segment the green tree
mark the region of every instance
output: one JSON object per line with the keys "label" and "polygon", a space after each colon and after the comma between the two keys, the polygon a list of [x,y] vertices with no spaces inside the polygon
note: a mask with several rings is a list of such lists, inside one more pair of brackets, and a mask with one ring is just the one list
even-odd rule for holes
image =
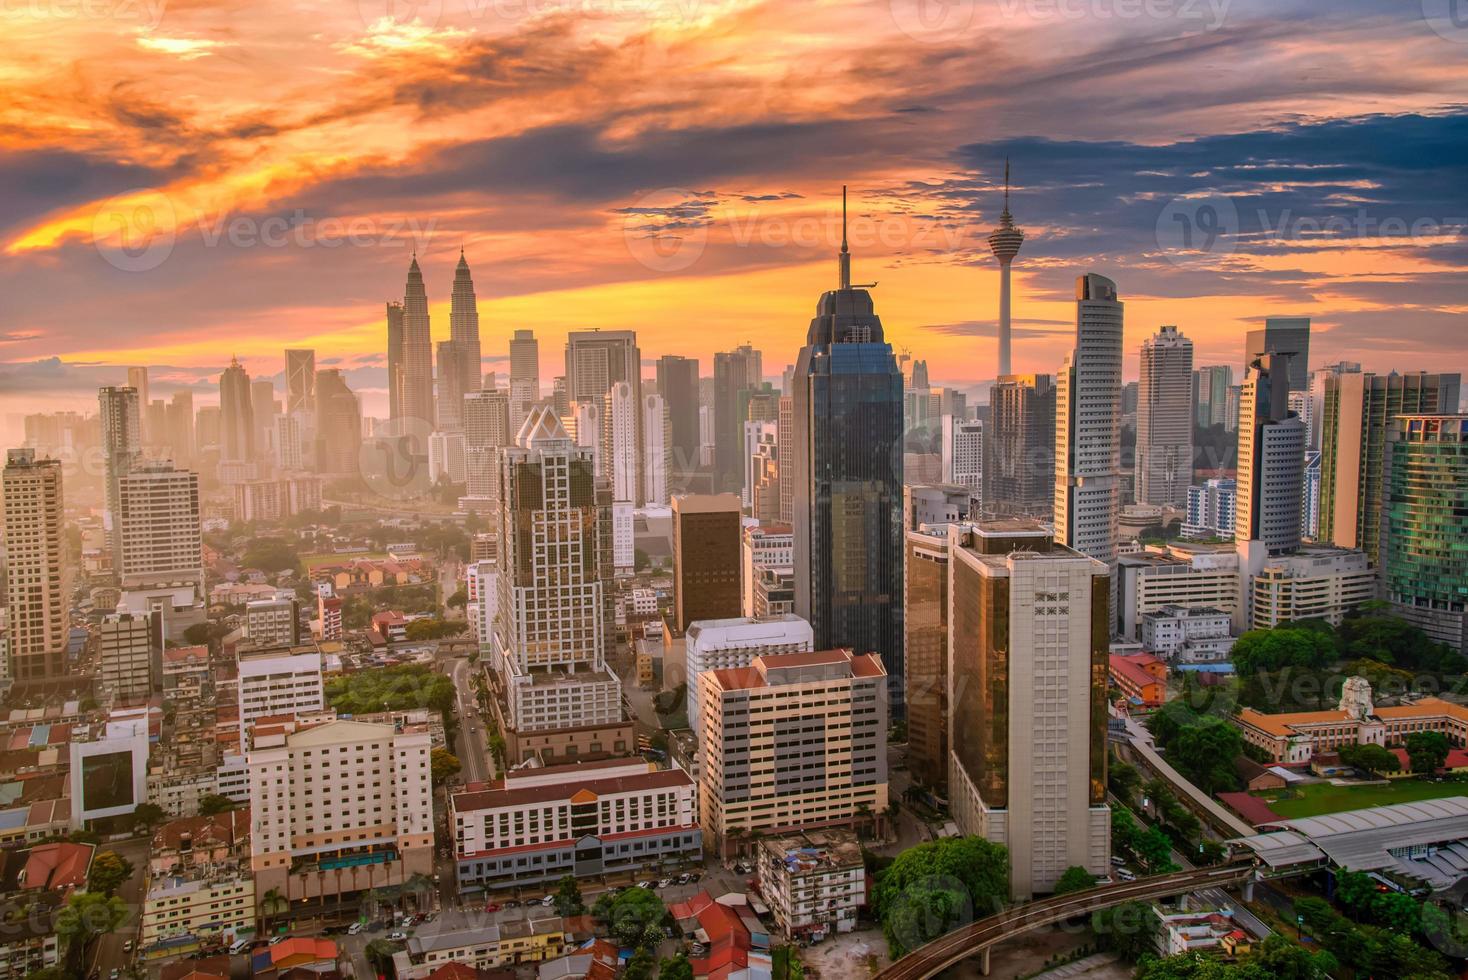
{"label": "green tree", "polygon": [[272,887],[260,897],[259,906],[259,912],[264,928],[268,932],[271,921],[289,911],[289,902],[279,889]]}
{"label": "green tree", "polygon": [[1340,747],[1339,752],[1342,762],[1355,768],[1376,774],[1384,774],[1396,772],[1401,768],[1401,763],[1395,754],[1383,746],[1371,743],[1356,745],[1345,745]]}
{"label": "green tree", "polygon": [[606,925],[612,937],[623,946],[637,946],[642,944],[647,937],[649,927],[661,926],[666,916],[666,908],[660,897],[652,889],[630,888],[613,896],[604,893],[598,900],[593,908],[593,914]]}
{"label": "green tree", "polygon": [[651,952],[645,947],[639,947],[635,951],[623,973],[623,980],[652,980],[655,961]]}
{"label": "green tree", "polygon": [[134,872],[133,864],[114,851],[108,850],[99,853],[94,857],[88,877],[88,889],[109,896],[113,895],[120,886],[131,878]]}
{"label": "green tree", "polygon": [[466,589],[460,588],[447,598],[445,602],[446,607],[451,608],[465,608],[468,600]]}
{"label": "green tree", "polygon": [[460,772],[462,767],[459,759],[445,748],[433,748],[430,755],[431,782],[433,786],[441,786]]}
{"label": "green tree", "polygon": [[1082,866],[1071,866],[1065,870],[1056,883],[1052,893],[1059,895],[1080,891],[1095,887],[1095,877]]}
{"label": "green tree", "polygon": [[57,914],[55,925],[57,935],[64,945],[69,958],[75,963],[80,961],[81,951],[97,937],[116,930],[128,919],[128,908],[121,898],[88,891],[73,894]]}
{"label": "green tree", "polygon": [[578,882],[574,875],[568,874],[560,878],[555,898],[555,906],[558,914],[564,917],[571,916],[577,916],[585,914],[586,908]]}
{"label": "green tree", "polygon": [[693,970],[686,954],[681,951],[674,956],[661,962],[658,972],[658,980],[693,980]]}
{"label": "green tree", "polygon": [[1136,962],[1146,953],[1154,949],[1153,937],[1158,924],[1155,914],[1146,902],[1128,902],[1092,913],[1091,928],[1100,946],[1115,953],[1127,962]]}
{"label": "green tree", "polygon": [[167,820],[167,813],[157,804],[146,802],[137,806],[133,814],[135,822],[140,825],[150,829]]}
{"label": "green tree", "polygon": [[1240,636],[1231,651],[1231,658],[1239,674],[1244,675],[1290,667],[1321,668],[1333,662],[1339,657],[1333,637],[1327,633],[1301,624],[1289,624],[1270,629],[1248,630]]}
{"label": "green tree", "polygon": [[1009,897],[1008,854],[1003,847],[976,837],[959,837],[924,843],[903,852],[879,875],[873,893],[873,904],[894,958],[952,929],[956,925],[999,911]]}
{"label": "green tree", "polygon": [[1446,736],[1440,732],[1417,732],[1408,735],[1404,741],[1412,772],[1422,774],[1435,772],[1445,764],[1450,748],[1450,744]]}
{"label": "green tree", "polygon": [[198,812],[200,816],[210,816],[231,811],[237,808],[238,804],[227,797],[216,794],[206,794],[201,797]]}
{"label": "green tree", "polygon": [[1108,766],[1108,778],[1111,790],[1117,797],[1125,802],[1133,802],[1136,792],[1141,783],[1141,775],[1135,766],[1123,761],[1115,760]]}
{"label": "green tree", "polygon": [[1160,827],[1154,826],[1140,833],[1135,840],[1132,850],[1150,873],[1157,874],[1167,873],[1178,869],[1171,859],[1172,841]]}
{"label": "green tree", "polygon": [[1243,742],[1239,729],[1226,721],[1210,719],[1199,723],[1183,727],[1168,745],[1166,751],[1168,761],[1191,782],[1209,795],[1235,789],[1239,781],[1233,763],[1242,752]]}

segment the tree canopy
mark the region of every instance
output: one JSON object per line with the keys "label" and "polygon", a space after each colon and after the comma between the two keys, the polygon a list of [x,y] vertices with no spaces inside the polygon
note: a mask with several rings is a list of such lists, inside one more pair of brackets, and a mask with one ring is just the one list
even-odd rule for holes
{"label": "tree canopy", "polygon": [[998,912],[1008,899],[1009,885],[1007,849],[978,837],[958,837],[923,843],[900,854],[878,877],[872,900],[894,959],[964,923]]}
{"label": "tree canopy", "polygon": [[441,786],[460,772],[462,767],[459,758],[445,748],[433,748],[430,754],[430,768],[432,785]]}
{"label": "tree canopy", "polygon": [[1084,890],[1095,887],[1095,877],[1082,866],[1071,866],[1065,870],[1054,886],[1053,893],[1059,895]]}
{"label": "tree canopy", "polygon": [[132,877],[134,870],[133,864],[114,851],[109,850],[100,852],[94,857],[88,877],[88,889],[109,896],[113,895],[121,885]]}
{"label": "tree canopy", "polygon": [[1240,636],[1232,649],[1231,658],[1239,674],[1250,674],[1290,667],[1321,668],[1339,659],[1333,636],[1317,629],[1293,625],[1247,631]]}
{"label": "tree canopy", "polygon": [[1413,732],[1405,738],[1405,747],[1413,773],[1432,773],[1443,767],[1450,750],[1450,743],[1442,732]]}
{"label": "tree canopy", "polygon": [[440,711],[447,723],[453,716],[456,694],[452,679],[422,664],[401,664],[378,670],[356,672],[331,678],[325,688],[326,701],[342,714],[364,714],[387,710],[393,711],[426,708]]}
{"label": "tree canopy", "polygon": [[593,914],[607,926],[613,938],[623,946],[637,947],[656,944],[663,937],[662,924],[667,914],[663,901],[652,889],[629,888],[613,896],[605,892],[593,906]]}

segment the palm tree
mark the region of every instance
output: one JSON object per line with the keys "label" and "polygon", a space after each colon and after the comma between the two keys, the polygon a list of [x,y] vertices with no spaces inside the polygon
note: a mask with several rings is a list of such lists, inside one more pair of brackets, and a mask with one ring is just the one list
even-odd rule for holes
{"label": "palm tree", "polygon": [[282,894],[278,888],[272,887],[261,898],[259,906],[262,932],[269,932],[270,921],[277,916],[285,914],[289,909],[289,900]]}

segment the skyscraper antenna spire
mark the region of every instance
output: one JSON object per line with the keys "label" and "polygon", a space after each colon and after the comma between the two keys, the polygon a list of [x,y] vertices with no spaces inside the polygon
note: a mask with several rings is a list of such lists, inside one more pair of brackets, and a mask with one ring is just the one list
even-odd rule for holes
{"label": "skyscraper antenna spire", "polygon": [[839,289],[849,289],[851,284],[850,259],[847,238],[847,187],[843,184],[842,197],[842,239],[840,252],[838,260],[839,276]]}
{"label": "skyscraper antenna spire", "polygon": [[1005,172],[1004,211],[1008,213],[1009,197],[1010,175],[1010,162],[1008,157],[1006,157]]}

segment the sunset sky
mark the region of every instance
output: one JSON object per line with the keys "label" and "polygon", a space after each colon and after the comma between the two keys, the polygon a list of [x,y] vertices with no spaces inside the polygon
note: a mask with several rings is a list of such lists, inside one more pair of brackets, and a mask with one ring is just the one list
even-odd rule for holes
{"label": "sunset sky", "polygon": [[1468,30],[1446,16],[1447,0],[437,0],[0,0],[0,433],[15,440],[23,412],[95,406],[96,385],[123,381],[125,364],[150,364],[154,398],[189,384],[207,404],[232,353],[255,375],[282,375],[284,346],[315,346],[320,366],[344,366],[371,414],[384,414],[384,301],[399,298],[415,246],[431,297],[435,340],[447,336],[451,271],[463,246],[477,284],[486,370],[505,370],[510,331],[530,327],[541,340],[543,381],[561,373],[566,330],[635,328],[646,360],[673,352],[704,358],[746,340],[763,349],[767,374],[794,360],[819,293],[834,284],[841,184],[850,184],[855,279],[870,282],[892,343],[929,362],[933,382],[964,386],[993,377],[997,273],[984,241],[1002,206],[1004,159],[1013,165],[1012,212],[1028,237],[1015,267],[1016,370],[1054,371],[1073,331],[1073,277],[1092,270],[1114,278],[1125,301],[1129,377],[1143,336],[1174,323],[1197,344],[1196,362],[1241,365],[1244,330],[1267,315],[1310,315],[1313,366],[1346,357],[1371,369],[1467,369]]}

